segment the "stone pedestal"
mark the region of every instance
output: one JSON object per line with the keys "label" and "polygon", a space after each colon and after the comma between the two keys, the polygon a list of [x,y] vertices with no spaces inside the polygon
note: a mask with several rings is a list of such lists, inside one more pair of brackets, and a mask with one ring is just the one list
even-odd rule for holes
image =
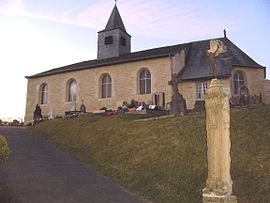
{"label": "stone pedestal", "polygon": [[211,195],[213,196],[209,195],[210,196],[205,195],[204,197],[203,195],[203,203],[237,203],[237,201],[236,197],[231,195],[229,196],[219,196]]}
{"label": "stone pedestal", "polygon": [[213,79],[204,98],[205,98],[206,116],[207,144],[208,177],[206,183],[206,187],[203,191],[203,203],[211,203],[215,202],[217,203],[224,202],[233,203],[237,202],[236,198],[232,194],[232,182],[230,174],[230,162],[231,164],[230,151],[231,146],[230,137],[230,118],[229,95],[225,91],[223,83],[217,79]]}
{"label": "stone pedestal", "polygon": [[186,102],[182,95],[178,92],[175,92],[173,96],[172,95],[172,100],[170,104],[170,114],[173,115],[183,115],[181,116],[185,115],[186,111]]}

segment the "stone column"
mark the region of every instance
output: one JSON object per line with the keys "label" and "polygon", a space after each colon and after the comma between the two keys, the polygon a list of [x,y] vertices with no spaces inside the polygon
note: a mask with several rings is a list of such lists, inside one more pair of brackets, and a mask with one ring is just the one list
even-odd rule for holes
{"label": "stone column", "polygon": [[208,177],[206,183],[206,187],[203,191],[203,203],[222,203],[220,202],[236,203],[237,201],[235,196],[232,196],[232,182],[230,174],[230,162],[231,164],[230,151],[231,146],[230,137],[230,118],[229,95],[225,91],[223,83],[217,79],[213,79],[209,87],[205,96],[206,118],[207,142]]}

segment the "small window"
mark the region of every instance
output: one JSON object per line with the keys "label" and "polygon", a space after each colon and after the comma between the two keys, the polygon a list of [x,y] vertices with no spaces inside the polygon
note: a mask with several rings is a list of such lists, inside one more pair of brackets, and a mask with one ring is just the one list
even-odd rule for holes
{"label": "small window", "polygon": [[40,90],[40,104],[47,104],[48,100],[48,85],[45,83],[41,85]]}
{"label": "small window", "polygon": [[197,94],[196,98],[198,102],[199,101],[203,100],[203,97],[206,92],[207,88],[207,82],[200,82],[202,83],[197,83]]}
{"label": "small window", "polygon": [[124,37],[120,37],[120,45],[122,46],[126,46],[126,39]]}
{"label": "small window", "polygon": [[234,74],[234,94],[236,95],[240,95],[240,91],[241,87],[245,85],[244,78],[242,72],[238,71]]}
{"label": "small window", "polygon": [[105,45],[112,44],[113,44],[113,36],[109,36],[105,37]]}

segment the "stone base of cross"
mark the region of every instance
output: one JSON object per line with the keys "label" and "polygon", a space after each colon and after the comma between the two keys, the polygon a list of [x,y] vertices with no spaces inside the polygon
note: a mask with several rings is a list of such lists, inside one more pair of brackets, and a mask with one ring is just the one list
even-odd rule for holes
{"label": "stone base of cross", "polygon": [[172,76],[172,80],[167,83],[172,86],[172,95],[170,105],[170,114],[173,115],[185,115],[186,111],[186,103],[185,99],[184,99],[182,94],[179,93],[178,86],[179,81],[178,80],[176,74],[173,74]]}

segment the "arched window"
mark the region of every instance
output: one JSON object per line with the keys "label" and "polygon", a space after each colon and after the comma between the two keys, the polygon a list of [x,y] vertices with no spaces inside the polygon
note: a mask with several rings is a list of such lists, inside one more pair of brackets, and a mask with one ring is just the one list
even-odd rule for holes
{"label": "arched window", "polygon": [[236,95],[240,95],[240,91],[241,87],[245,85],[244,77],[242,72],[238,71],[236,72],[235,72],[233,77],[234,79],[234,94]]}
{"label": "arched window", "polygon": [[70,79],[67,83],[66,97],[66,101],[71,102],[73,101],[74,102],[76,101],[77,95],[77,83],[74,79]]}
{"label": "arched window", "polygon": [[151,75],[150,71],[146,70],[148,69],[143,69],[139,74],[139,94],[150,94],[151,92]]}
{"label": "arched window", "polygon": [[48,85],[45,83],[43,83],[40,87],[40,104],[47,104],[48,100]]}
{"label": "arched window", "polygon": [[105,75],[101,76],[101,98],[110,98],[112,94],[112,80],[109,74],[103,74]]}

